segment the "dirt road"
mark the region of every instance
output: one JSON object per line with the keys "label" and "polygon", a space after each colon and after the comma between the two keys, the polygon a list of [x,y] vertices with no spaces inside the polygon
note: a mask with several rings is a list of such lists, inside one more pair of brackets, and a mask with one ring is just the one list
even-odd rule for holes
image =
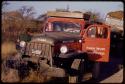
{"label": "dirt road", "polygon": [[111,76],[99,82],[102,83],[122,83],[123,81],[123,69],[119,70],[119,71],[115,73]]}

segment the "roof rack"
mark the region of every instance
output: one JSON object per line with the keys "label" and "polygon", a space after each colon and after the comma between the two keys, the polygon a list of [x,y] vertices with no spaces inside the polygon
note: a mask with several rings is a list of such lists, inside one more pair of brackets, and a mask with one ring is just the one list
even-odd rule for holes
{"label": "roof rack", "polygon": [[62,17],[75,18],[79,18],[83,19],[83,13],[74,12],[70,12],[66,11],[68,12],[64,11],[48,11],[47,14],[47,16],[56,17]]}

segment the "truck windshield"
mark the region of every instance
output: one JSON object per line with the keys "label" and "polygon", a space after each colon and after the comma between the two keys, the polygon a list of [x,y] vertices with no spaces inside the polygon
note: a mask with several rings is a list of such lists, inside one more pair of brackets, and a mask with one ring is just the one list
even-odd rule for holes
{"label": "truck windshield", "polygon": [[77,34],[81,33],[80,32],[80,29],[81,27],[79,23],[68,22],[64,22],[54,21],[56,22],[52,22],[53,27],[53,31],[57,31],[66,32]]}

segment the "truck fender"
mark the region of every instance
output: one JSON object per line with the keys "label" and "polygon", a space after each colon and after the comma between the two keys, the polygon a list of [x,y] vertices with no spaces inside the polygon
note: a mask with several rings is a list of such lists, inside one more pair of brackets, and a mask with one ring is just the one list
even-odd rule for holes
{"label": "truck fender", "polygon": [[59,58],[67,58],[80,59],[87,59],[88,57],[87,53],[83,52],[82,53],[74,52],[70,52],[72,53],[61,54],[60,53]]}

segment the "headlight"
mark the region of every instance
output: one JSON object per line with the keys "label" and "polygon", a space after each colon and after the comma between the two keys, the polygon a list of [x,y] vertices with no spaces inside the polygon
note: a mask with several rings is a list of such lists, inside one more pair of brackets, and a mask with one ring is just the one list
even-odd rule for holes
{"label": "headlight", "polygon": [[60,51],[60,52],[64,54],[68,52],[68,50],[67,46],[61,46]]}
{"label": "headlight", "polygon": [[20,47],[25,47],[26,43],[25,41],[21,41],[20,43]]}
{"label": "headlight", "polygon": [[81,41],[83,40],[79,40],[79,43],[83,42]]}

